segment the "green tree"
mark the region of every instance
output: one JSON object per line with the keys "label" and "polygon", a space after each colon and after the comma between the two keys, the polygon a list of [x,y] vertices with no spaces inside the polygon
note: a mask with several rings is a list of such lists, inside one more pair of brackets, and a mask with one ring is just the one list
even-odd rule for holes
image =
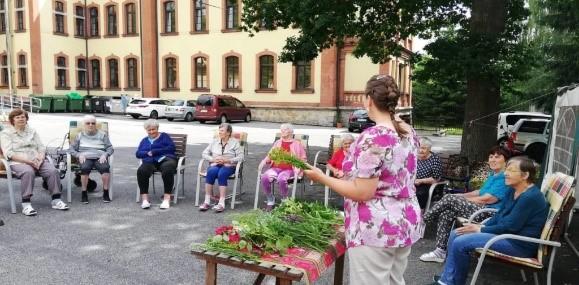
{"label": "green tree", "polygon": [[263,26],[267,29],[282,28],[294,28],[299,30],[298,35],[289,37],[280,56],[281,62],[291,62],[314,59],[322,50],[334,45],[343,46],[346,39],[353,38],[357,39],[357,45],[353,52],[356,56],[368,55],[374,62],[386,62],[391,56],[400,54],[399,39],[415,35],[424,38],[437,37],[449,27],[456,28],[457,36],[455,41],[442,43],[438,40],[431,44],[449,47],[458,53],[441,57],[442,51],[432,56],[439,60],[448,59],[461,68],[456,71],[465,75],[467,92],[465,107],[465,125],[462,141],[462,153],[475,160],[485,159],[485,150],[494,143],[494,137],[489,135],[489,126],[496,126],[497,116],[491,116],[481,120],[475,120],[498,109],[501,80],[508,80],[511,75],[510,71],[520,58],[519,36],[522,30],[522,21],[527,17],[527,11],[524,7],[524,0],[446,0],[406,0],[402,1],[382,0],[302,0],[298,1],[276,0],[243,0],[243,28],[252,34],[258,32]]}

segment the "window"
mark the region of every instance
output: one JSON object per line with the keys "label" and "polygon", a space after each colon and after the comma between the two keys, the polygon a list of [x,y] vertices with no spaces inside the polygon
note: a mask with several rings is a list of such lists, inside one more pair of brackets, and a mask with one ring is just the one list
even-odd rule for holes
{"label": "window", "polygon": [[84,7],[80,6],[75,6],[75,36],[80,37],[84,37],[85,35],[85,11]]}
{"label": "window", "polygon": [[196,0],[194,1],[195,5],[193,18],[194,20],[194,31],[197,32],[202,32],[207,30],[207,14],[206,5],[203,0]]}
{"label": "window", "polygon": [[66,59],[67,58],[61,56],[57,57],[57,84],[56,88],[67,88],[67,75],[66,77],[67,69]]}
{"label": "window", "polygon": [[125,33],[128,35],[133,35],[137,33],[136,26],[137,21],[136,16],[135,4],[134,3],[130,3],[125,5]]}
{"label": "window", "polygon": [[296,80],[296,89],[299,90],[307,89],[311,89],[311,66],[310,62],[302,61],[298,61],[296,64],[295,72],[297,73],[295,74]]}
{"label": "window", "polygon": [[116,36],[117,34],[117,18],[116,7],[113,5],[111,5],[106,7],[107,13],[107,35],[110,36]]}
{"label": "window", "polygon": [[55,18],[54,31],[55,33],[64,34],[66,33],[65,28],[65,16],[66,16],[65,12],[64,3],[60,1],[55,1],[55,13],[54,11]]}
{"label": "window", "polygon": [[26,87],[28,86],[27,77],[27,66],[26,57],[24,54],[20,54],[19,56],[18,54],[18,86],[21,87]]}
{"label": "window", "polygon": [[264,55],[259,57],[259,89],[274,89],[274,57],[270,55]]}
{"label": "window", "polygon": [[116,59],[109,59],[107,63],[108,65],[108,72],[109,78],[108,87],[111,88],[119,88],[119,76],[118,60]]}
{"label": "window", "polygon": [[197,89],[207,89],[208,87],[207,63],[207,62],[206,58],[202,57],[198,57],[196,58],[195,59],[195,82],[194,87]]}
{"label": "window", "polygon": [[238,4],[237,0],[226,0],[225,11],[225,28],[228,29],[237,29],[239,25],[238,12]]}
{"label": "window", "polygon": [[137,59],[133,58],[129,58],[127,61],[127,88],[138,88],[138,74]]}
{"label": "window", "polygon": [[235,56],[228,56],[230,57],[226,57],[226,89],[239,89],[240,86],[239,81],[239,58]]}
{"label": "window", "polygon": [[166,88],[178,88],[177,85],[177,63],[175,58],[169,58],[165,59],[165,74],[166,78],[165,83]]}
{"label": "window", "polygon": [[0,1],[0,33],[5,33],[6,31],[6,25],[5,10],[6,12],[4,5],[5,2],[4,1]]}
{"label": "window", "polygon": [[98,59],[94,59],[90,61],[91,67],[91,84],[93,88],[101,88],[100,77],[100,62]]}
{"label": "window", "polygon": [[99,35],[99,18],[98,20],[99,14],[98,9],[97,7],[93,7],[89,9],[90,21],[90,36],[93,37],[98,37]]}
{"label": "window", "polygon": [[87,79],[87,71],[86,60],[81,58],[77,60],[77,88],[85,88],[88,86],[86,85]]}
{"label": "window", "polygon": [[0,70],[1,68],[0,75],[0,85],[3,86],[7,86],[9,85],[8,68],[8,59],[7,55],[3,54],[5,55],[1,55],[0,60]]}
{"label": "window", "polygon": [[173,1],[168,1],[164,3],[164,32],[167,33],[172,33],[176,32],[175,21],[176,23],[175,14],[175,2]]}
{"label": "window", "polygon": [[16,31],[23,31],[25,30],[24,9],[24,5],[23,0],[16,0],[15,6],[16,14]]}

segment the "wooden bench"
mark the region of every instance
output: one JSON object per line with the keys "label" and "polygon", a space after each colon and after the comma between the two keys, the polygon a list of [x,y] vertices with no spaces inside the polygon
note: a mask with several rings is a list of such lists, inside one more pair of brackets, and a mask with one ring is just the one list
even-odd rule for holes
{"label": "wooden bench", "polygon": [[[276,284],[283,285],[288,285],[295,281],[300,281],[304,275],[304,273],[293,268],[275,264],[265,261],[245,261],[235,257],[213,251],[208,251],[200,249],[194,249],[190,252],[199,259],[203,259],[206,263],[205,274],[205,285],[217,285],[217,266],[218,264],[237,268],[257,273],[259,274],[253,284],[256,285],[261,284],[266,275],[270,275],[276,277]],[[334,285],[343,284],[344,256],[343,254],[335,260]]]}

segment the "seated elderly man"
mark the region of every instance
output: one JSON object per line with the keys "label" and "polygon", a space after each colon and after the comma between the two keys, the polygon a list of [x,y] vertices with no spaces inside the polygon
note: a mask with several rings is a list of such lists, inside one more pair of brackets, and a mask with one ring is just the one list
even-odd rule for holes
{"label": "seated elderly man", "polygon": [[433,183],[437,183],[442,177],[442,164],[439,157],[435,154],[431,152],[432,142],[429,138],[422,138],[419,140],[420,146],[418,153],[418,158],[417,171],[415,183],[416,189],[416,193],[421,210],[425,208],[428,200],[429,189]]}
{"label": "seated elderly man", "polygon": [[80,164],[81,180],[81,186],[82,192],[81,203],[88,204],[88,200],[87,187],[91,170],[94,168],[100,173],[102,178],[103,192],[102,198],[104,203],[108,203],[111,201],[109,195],[110,167],[108,159],[114,152],[113,147],[106,133],[97,129],[96,124],[96,118],[92,115],[86,115],[83,120],[83,131],[79,133],[73,142],[71,142],[70,151],[71,155],[77,158]]}

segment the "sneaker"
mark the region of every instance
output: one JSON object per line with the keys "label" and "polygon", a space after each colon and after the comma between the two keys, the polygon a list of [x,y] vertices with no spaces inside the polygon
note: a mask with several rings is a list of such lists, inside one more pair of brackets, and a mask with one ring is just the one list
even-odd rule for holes
{"label": "sneaker", "polygon": [[220,213],[224,211],[225,210],[225,206],[222,204],[217,204],[212,208],[216,213]]}
{"label": "sneaker", "polygon": [[443,255],[440,255],[434,251],[423,254],[423,255],[420,256],[420,260],[425,262],[429,262],[444,263],[445,257],[447,256]]}
{"label": "sneaker", "polygon": [[81,203],[86,204],[90,203],[89,202],[88,199],[88,195],[87,191],[82,191]]}
{"label": "sneaker", "polygon": [[143,200],[141,206],[142,209],[149,209],[151,205],[149,201],[147,200]]}
{"label": "sneaker", "polygon": [[34,216],[38,213],[37,212],[34,208],[31,207],[33,206],[27,206],[23,208],[22,213],[27,216]]}
{"label": "sneaker", "polygon": [[110,197],[109,196],[109,192],[107,191],[103,191],[103,195],[102,198],[104,203],[110,203],[111,201]]}
{"label": "sneaker", "polygon": [[163,201],[160,206],[160,209],[169,209],[170,207],[170,200],[163,200]]}
{"label": "sneaker", "polygon": [[211,205],[208,203],[203,203],[200,207],[199,205],[199,210],[204,212],[205,211],[206,211],[211,208]]}
{"label": "sneaker", "polygon": [[54,199],[56,200],[52,200],[51,204],[53,209],[62,210],[68,210],[69,208],[69,206],[61,200],[59,199]]}

